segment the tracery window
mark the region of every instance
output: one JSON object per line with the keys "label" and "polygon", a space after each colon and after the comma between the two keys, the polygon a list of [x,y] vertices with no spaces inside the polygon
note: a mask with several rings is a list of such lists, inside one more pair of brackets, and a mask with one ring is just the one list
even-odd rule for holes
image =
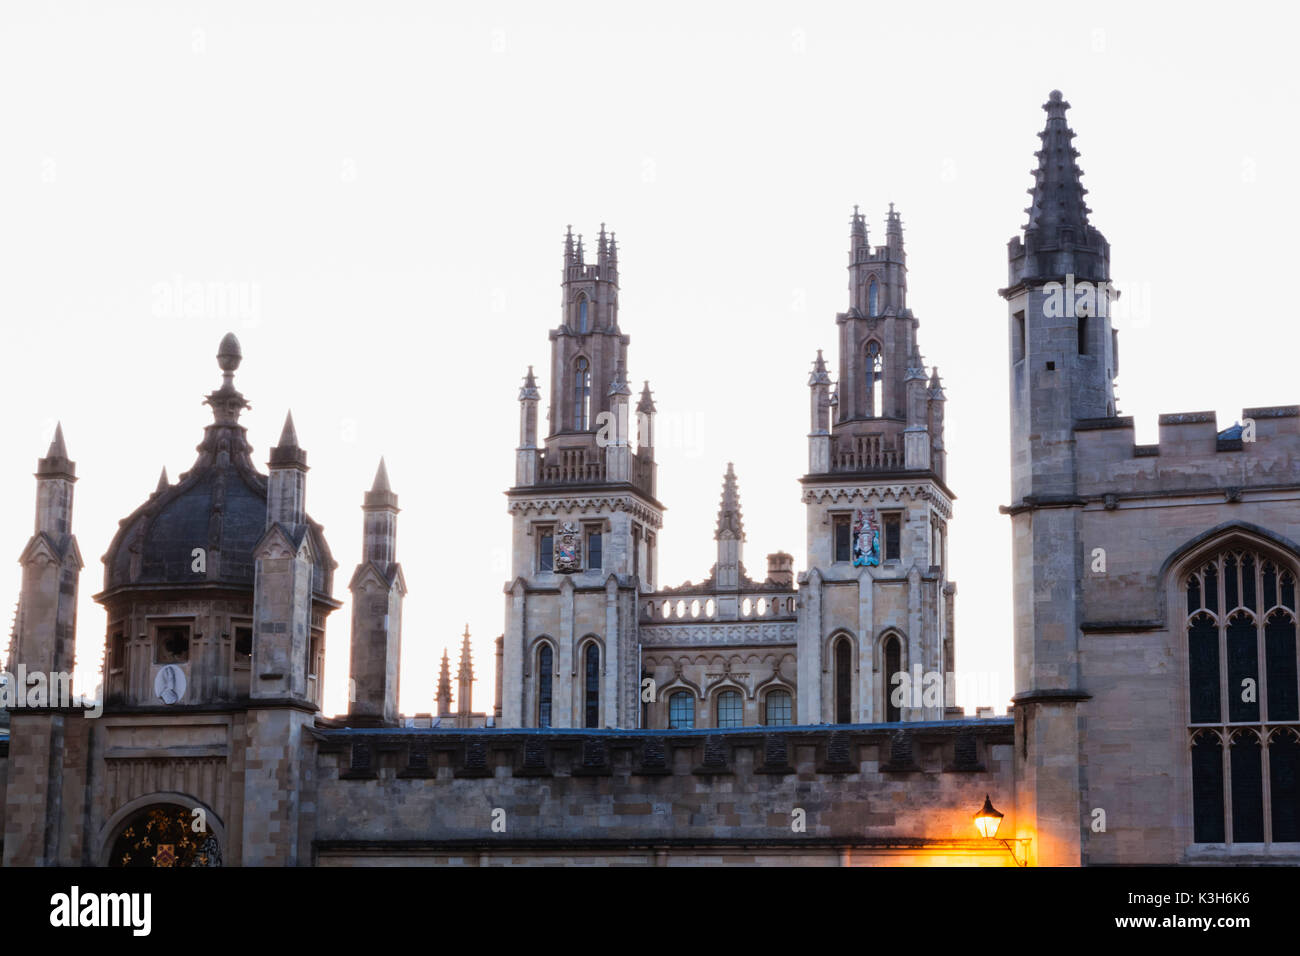
{"label": "tracery window", "polygon": [[1300,700],[1297,683],[1296,580],[1294,568],[1250,549],[1230,549],[1201,563],[1185,576],[1189,704],[1189,737],[1192,777],[1194,843],[1264,843],[1300,841]]}
{"label": "tracery window", "polygon": [[579,307],[578,332],[585,335],[589,330],[588,303],[588,299],[584,296],[579,299]]}

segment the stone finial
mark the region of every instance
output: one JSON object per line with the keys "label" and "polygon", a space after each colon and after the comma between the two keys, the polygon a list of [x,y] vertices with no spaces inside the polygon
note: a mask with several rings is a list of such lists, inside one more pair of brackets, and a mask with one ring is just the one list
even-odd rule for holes
{"label": "stone finial", "polygon": [[643,390],[640,396],[637,407],[637,411],[644,414],[653,414],[656,410],[648,380],[644,380]]}
{"label": "stone finial", "polygon": [[518,400],[522,402],[525,401],[538,401],[542,397],[535,378],[533,366],[530,365],[519,393]]}
{"label": "stone finial", "polygon": [[830,385],[830,379],[822,350],[818,349],[813,369],[810,375],[809,386],[826,385]]}

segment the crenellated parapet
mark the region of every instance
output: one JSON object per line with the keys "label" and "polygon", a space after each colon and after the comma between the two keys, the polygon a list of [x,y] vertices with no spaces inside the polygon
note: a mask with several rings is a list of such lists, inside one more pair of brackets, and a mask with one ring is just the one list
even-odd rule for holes
{"label": "crenellated parapet", "polygon": [[[979,840],[971,820],[988,794],[1002,807],[1012,804],[1013,723],[1008,717],[920,724],[681,731],[369,731],[316,729],[316,810],[312,845],[318,862],[397,853],[433,858],[495,852],[528,845],[540,853],[608,846],[612,852],[631,853],[635,844],[649,842],[684,860],[707,847],[759,840],[772,855],[811,853],[932,856],[955,854],[995,865],[1014,865],[1006,848]],[[790,826],[797,808],[800,826]],[[1002,824],[1014,833],[1014,820]]]}
{"label": "crenellated parapet", "polygon": [[1126,500],[1156,496],[1208,494],[1234,502],[1251,493],[1267,493],[1282,488],[1300,488],[1300,405],[1245,408],[1240,421],[1221,429],[1213,411],[1162,414],[1159,418],[1159,442],[1152,444],[1137,444],[1132,417],[1086,419],[1076,422],[1074,430],[1078,471],[1077,494],[1084,500],[1101,499],[1107,507],[1122,507]]}

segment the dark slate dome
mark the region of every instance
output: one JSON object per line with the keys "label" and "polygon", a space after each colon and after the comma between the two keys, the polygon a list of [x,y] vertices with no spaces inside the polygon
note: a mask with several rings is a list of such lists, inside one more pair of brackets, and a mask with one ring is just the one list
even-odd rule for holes
{"label": "dark slate dome", "polygon": [[[238,423],[240,412],[249,406],[232,382],[241,359],[238,341],[232,333],[222,339],[217,358],[223,373],[223,385],[204,399],[213,410],[214,422],[206,427],[195,464],[173,485],[167,484],[165,471],[152,497],[122,522],[103,560],[105,564],[105,593],[126,587],[217,585],[253,589],[255,568],[254,549],[266,530],[268,479],[254,467],[245,428]],[[315,557],[312,588],[319,597],[331,598],[334,563],[320,525],[308,518],[306,531]],[[206,568],[202,573],[193,570],[195,548],[204,548]]]}

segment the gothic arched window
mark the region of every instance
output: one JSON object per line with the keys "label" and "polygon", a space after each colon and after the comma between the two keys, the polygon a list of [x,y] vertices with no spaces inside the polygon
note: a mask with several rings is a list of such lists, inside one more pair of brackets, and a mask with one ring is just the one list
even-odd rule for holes
{"label": "gothic arched window", "polygon": [[695,719],[695,698],[690,692],[680,691],[671,695],[669,699],[669,729],[690,729],[694,727]]}
{"label": "gothic arched window", "polygon": [[553,674],[553,651],[549,644],[543,644],[538,653],[538,727],[546,728],[552,726]]}
{"label": "gothic arched window", "polygon": [[588,644],[585,651],[584,726],[588,728],[597,728],[599,724],[600,648],[593,642]]}
{"label": "gothic arched window", "polygon": [[[901,642],[895,634],[885,639],[883,650],[883,687],[884,713],[886,722],[899,722],[901,718],[901,709],[894,701],[894,692],[899,685],[894,684],[895,675],[902,673],[901,656]],[[900,686],[906,686],[905,682]]]}
{"label": "gothic arched window", "polygon": [[765,697],[765,723],[769,726],[787,726],[793,724],[792,698],[790,692],[783,690],[772,690]]}
{"label": "gothic arched window", "polygon": [[875,317],[879,315],[878,302],[878,285],[877,281],[874,277],[870,279],[868,289],[868,316]]}
{"label": "gothic arched window", "polygon": [[579,300],[578,309],[578,332],[585,335],[589,330],[589,315],[588,310],[589,306],[587,296],[581,296]]}
{"label": "gothic arched window", "polygon": [[1197,843],[1255,843],[1300,842],[1300,734],[1294,726],[1275,726],[1300,720],[1296,649],[1296,575],[1293,566],[1247,548],[1232,548],[1199,563],[1185,577],[1190,756],[1193,805],[1193,840]]}
{"label": "gothic arched window", "polygon": [[591,377],[590,365],[586,357],[579,357],[575,363],[574,380],[574,428],[581,431],[589,429],[590,425]]}
{"label": "gothic arched window", "polygon": [[728,690],[718,694],[716,701],[716,726],[720,728],[739,727],[743,726],[743,702],[740,692]]}
{"label": "gothic arched window", "polygon": [[841,637],[834,643],[834,702],[836,723],[850,723],[852,712],[851,693],[852,689],[851,642],[847,637]]}

